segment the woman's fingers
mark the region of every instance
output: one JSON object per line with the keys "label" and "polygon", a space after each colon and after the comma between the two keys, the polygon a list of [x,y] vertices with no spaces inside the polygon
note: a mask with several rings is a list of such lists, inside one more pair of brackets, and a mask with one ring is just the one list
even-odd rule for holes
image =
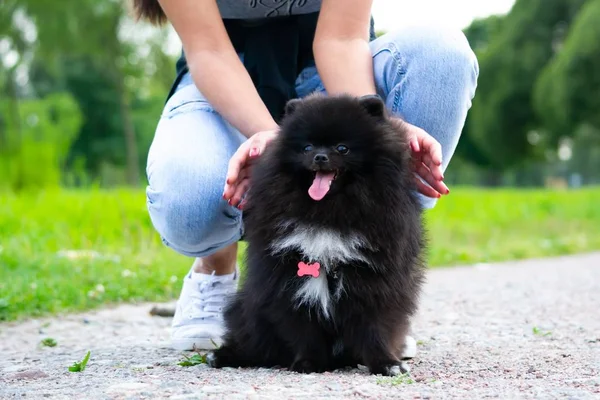
{"label": "woman's fingers", "polygon": [[412,150],[414,153],[418,153],[420,152],[420,148],[419,144],[418,139],[417,137],[414,137],[410,139],[410,146]]}
{"label": "woman's fingers", "polygon": [[239,173],[246,163],[248,159],[249,155],[249,151],[252,144],[250,141],[246,141],[240,146],[231,158],[228,165],[228,169],[226,179],[226,188],[227,190],[227,185],[231,185],[237,182]]}
{"label": "woman's fingers", "polygon": [[420,147],[424,154],[428,156],[431,161],[431,165],[442,166],[442,148],[440,143],[431,136],[423,131],[422,139],[420,142]]}
{"label": "woman's fingers", "polygon": [[245,179],[241,179],[239,184],[237,185],[236,190],[230,202],[231,205],[235,207],[239,207],[244,196],[249,187],[250,182],[250,178],[243,178]]}
{"label": "woman's fingers", "polygon": [[224,191],[223,198],[228,201],[230,205],[234,205],[234,197],[241,183],[245,180],[249,178],[250,174],[250,170],[248,164],[241,169],[236,178],[235,183],[230,184],[226,186]]}
{"label": "woman's fingers", "polygon": [[261,135],[257,134],[243,143],[233,155],[229,162],[226,184],[234,184],[240,179],[239,174],[242,169],[249,163],[251,159],[257,158],[263,152],[266,145],[266,141],[261,139]]}
{"label": "woman's fingers", "polygon": [[417,186],[417,190],[422,194],[425,196],[432,198],[439,198],[440,194],[437,192],[431,187],[422,182],[420,178],[416,176],[415,176],[415,181]]}
{"label": "woman's fingers", "polygon": [[426,165],[431,172],[431,174],[435,179],[439,181],[443,181],[444,178],[442,170],[442,166],[441,164],[437,164],[432,158],[430,154],[424,154],[422,158],[422,163]]}
{"label": "woman's fingers", "polygon": [[231,200],[233,202],[232,196],[236,193],[237,188],[246,175],[243,175],[243,172],[248,169],[250,162],[261,154],[264,147],[260,140],[250,139],[243,143],[233,155],[229,162],[225,188],[224,189],[223,197],[227,200]]}
{"label": "woman's fingers", "polygon": [[413,159],[415,163],[416,169],[420,169],[422,163],[426,165],[429,171],[429,173],[436,181],[443,181],[444,178],[442,170],[442,148],[439,142],[422,129],[411,125],[410,128],[410,146],[413,153]]}
{"label": "woman's fingers", "polygon": [[413,154],[413,158],[419,162],[421,161],[426,164],[431,171],[433,176],[438,180],[443,180],[442,165],[442,148],[440,143],[423,129],[413,125],[406,123],[403,125],[408,127],[409,143]]}
{"label": "woman's fingers", "polygon": [[271,140],[276,137],[277,131],[268,131],[260,132],[254,135],[240,146],[229,161],[224,190],[223,195],[224,199],[233,201],[232,197],[237,193],[238,187],[244,178],[240,173],[245,169],[249,169],[252,161],[264,153],[265,148]]}
{"label": "woman's fingers", "polygon": [[443,181],[436,179],[429,168],[425,164],[421,163],[416,168],[415,172],[432,188],[436,191],[436,197],[440,197],[441,194],[448,194],[449,190]]}

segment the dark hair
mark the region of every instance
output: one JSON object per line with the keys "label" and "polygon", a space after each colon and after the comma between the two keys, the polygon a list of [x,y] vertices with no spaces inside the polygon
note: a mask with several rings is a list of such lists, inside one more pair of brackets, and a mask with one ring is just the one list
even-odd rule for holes
{"label": "dark hair", "polygon": [[155,25],[160,25],[166,22],[167,20],[166,16],[159,3],[158,0],[133,0],[133,9],[135,14],[138,19],[146,20]]}

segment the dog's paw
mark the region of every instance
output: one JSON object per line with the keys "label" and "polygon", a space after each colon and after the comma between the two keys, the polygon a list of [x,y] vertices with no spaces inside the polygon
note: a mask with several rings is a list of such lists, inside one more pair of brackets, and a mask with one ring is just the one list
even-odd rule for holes
{"label": "dog's paw", "polygon": [[389,364],[380,364],[372,366],[370,369],[371,374],[375,375],[379,375],[392,377],[402,375],[408,373],[409,369],[405,363],[401,363]]}
{"label": "dog's paw", "polygon": [[219,360],[217,356],[214,351],[212,351],[206,354],[206,362],[209,367],[214,368],[219,368],[222,366],[219,364]]}
{"label": "dog's paw", "polygon": [[303,373],[310,374],[308,373],[320,372],[320,368],[318,368],[314,361],[307,359],[301,359],[296,361],[291,365],[290,370],[295,371],[293,372]]}
{"label": "dog's paw", "polygon": [[237,367],[244,366],[244,364],[229,347],[224,346],[215,350],[208,352],[206,356],[206,361],[208,366],[212,368]]}

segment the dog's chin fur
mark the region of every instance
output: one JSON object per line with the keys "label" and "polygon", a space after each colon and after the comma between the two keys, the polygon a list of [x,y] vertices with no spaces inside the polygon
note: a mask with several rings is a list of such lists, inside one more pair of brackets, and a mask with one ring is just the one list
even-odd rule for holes
{"label": "dog's chin fur", "polygon": [[[410,152],[405,134],[391,125],[382,102],[377,98],[358,99],[344,96],[314,96],[289,103],[279,137],[271,144],[254,169],[244,217],[245,238],[248,243],[246,280],[225,311],[226,332],[223,346],[208,356],[212,367],[262,367],[283,366],[299,372],[320,372],[359,364],[366,365],[373,374],[393,375],[402,372],[400,359],[409,325],[409,319],[416,311],[425,269],[421,258],[424,242],[420,205],[415,194],[414,178],[409,165]],[[329,151],[330,159],[338,174],[325,198],[316,202],[308,193],[314,174],[310,168],[312,153],[304,151],[307,144]],[[297,276],[300,261],[321,264],[320,276]],[[339,143],[346,145],[350,152],[344,155],[334,152]]]}

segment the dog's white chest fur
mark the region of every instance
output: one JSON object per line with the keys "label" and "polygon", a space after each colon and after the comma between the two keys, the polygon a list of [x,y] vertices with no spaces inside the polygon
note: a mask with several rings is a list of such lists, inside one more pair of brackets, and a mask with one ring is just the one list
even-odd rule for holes
{"label": "dog's white chest fur", "polygon": [[302,255],[305,262],[311,263],[318,262],[321,267],[319,277],[298,277],[304,281],[297,291],[294,297],[298,305],[317,306],[325,318],[329,318],[331,314],[331,302],[338,300],[343,291],[343,276],[336,277],[337,284],[332,292],[329,288],[328,281],[331,277],[332,269],[339,263],[346,263],[352,261],[367,261],[360,250],[369,246],[365,239],[358,235],[343,235],[331,229],[320,229],[303,226],[298,226],[297,228],[272,243],[271,248],[272,253],[276,254],[292,250],[298,250]]}

